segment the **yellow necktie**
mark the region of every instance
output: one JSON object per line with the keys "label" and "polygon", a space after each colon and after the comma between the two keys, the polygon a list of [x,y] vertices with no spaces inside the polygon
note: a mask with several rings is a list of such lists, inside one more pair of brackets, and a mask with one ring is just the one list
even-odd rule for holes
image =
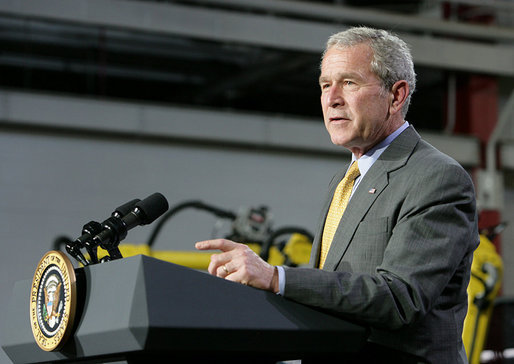
{"label": "yellow necktie", "polygon": [[351,195],[355,179],[360,175],[357,162],[353,162],[342,181],[338,185],[335,191],[327,216],[323,232],[319,266],[320,270],[323,268],[329,249],[338,226],[341,218],[345,210]]}

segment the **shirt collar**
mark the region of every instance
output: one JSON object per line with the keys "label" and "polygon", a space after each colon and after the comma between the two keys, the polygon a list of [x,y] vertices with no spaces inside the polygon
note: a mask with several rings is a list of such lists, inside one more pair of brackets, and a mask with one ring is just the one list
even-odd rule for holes
{"label": "shirt collar", "polygon": [[[359,180],[363,177],[375,162],[380,156],[387,148],[397,136],[401,134],[410,125],[406,120],[401,126],[379,143],[362,156],[357,160],[360,173]],[[356,161],[355,155],[352,154],[352,162]]]}

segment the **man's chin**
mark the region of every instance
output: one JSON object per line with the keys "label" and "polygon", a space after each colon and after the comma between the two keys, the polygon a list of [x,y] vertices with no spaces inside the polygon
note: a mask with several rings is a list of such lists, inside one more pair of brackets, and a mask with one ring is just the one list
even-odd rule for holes
{"label": "man's chin", "polygon": [[331,141],[334,145],[343,147],[347,148],[348,139],[340,136],[334,135],[333,137],[331,134]]}

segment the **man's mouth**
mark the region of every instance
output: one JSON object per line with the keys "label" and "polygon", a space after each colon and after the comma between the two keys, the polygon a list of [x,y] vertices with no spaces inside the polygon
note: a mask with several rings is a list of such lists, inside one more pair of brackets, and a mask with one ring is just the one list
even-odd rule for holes
{"label": "man's mouth", "polygon": [[331,122],[345,121],[349,120],[348,118],[344,117],[330,117],[329,120]]}

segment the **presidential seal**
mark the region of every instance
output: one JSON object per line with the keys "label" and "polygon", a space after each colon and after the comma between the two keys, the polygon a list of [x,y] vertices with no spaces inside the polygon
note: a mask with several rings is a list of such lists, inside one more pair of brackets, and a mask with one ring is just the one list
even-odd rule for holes
{"label": "presidential seal", "polygon": [[43,256],[39,263],[35,272],[31,288],[30,307],[30,321],[33,334],[38,346],[45,351],[52,351],[60,349],[64,344],[71,333],[75,316],[77,295],[75,271],[68,257],[59,251],[50,251]]}

